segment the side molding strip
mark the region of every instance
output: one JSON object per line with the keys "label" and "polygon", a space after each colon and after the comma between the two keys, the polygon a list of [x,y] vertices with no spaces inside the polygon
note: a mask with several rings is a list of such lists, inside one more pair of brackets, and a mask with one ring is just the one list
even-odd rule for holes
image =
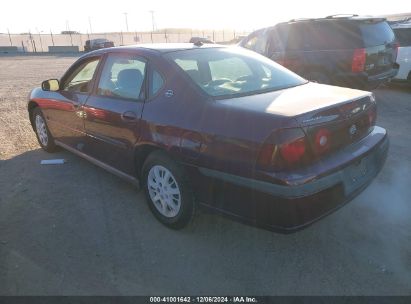
{"label": "side molding strip", "polygon": [[138,179],[119,170],[96,159],[88,155],[69,146],[57,140],[55,140],[55,144],[77,155],[89,161],[95,165],[102,168],[115,175],[139,187],[139,181]]}

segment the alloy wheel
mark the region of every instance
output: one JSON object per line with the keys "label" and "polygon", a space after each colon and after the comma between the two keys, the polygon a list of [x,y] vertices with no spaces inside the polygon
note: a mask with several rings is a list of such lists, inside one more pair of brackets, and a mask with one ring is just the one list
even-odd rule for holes
{"label": "alloy wheel", "polygon": [[181,206],[181,193],[179,187],[175,178],[171,172],[166,168],[159,165],[155,165],[149,170],[147,181],[147,185],[150,197],[154,205],[160,214],[168,218],[175,217],[179,213]]}

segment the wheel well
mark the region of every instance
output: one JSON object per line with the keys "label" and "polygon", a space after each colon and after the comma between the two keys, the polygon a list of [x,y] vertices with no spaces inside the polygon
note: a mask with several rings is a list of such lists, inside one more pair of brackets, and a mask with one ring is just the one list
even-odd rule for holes
{"label": "wheel well", "polygon": [[137,177],[141,177],[142,169],[144,163],[148,156],[148,155],[157,150],[161,150],[158,147],[150,145],[143,145],[135,148],[135,162],[134,160],[135,166],[135,171],[137,175]]}
{"label": "wheel well", "polygon": [[30,101],[28,105],[29,119],[32,127],[34,130],[34,124],[32,114],[33,110],[37,107],[38,107],[38,104],[36,102],[32,101]]}

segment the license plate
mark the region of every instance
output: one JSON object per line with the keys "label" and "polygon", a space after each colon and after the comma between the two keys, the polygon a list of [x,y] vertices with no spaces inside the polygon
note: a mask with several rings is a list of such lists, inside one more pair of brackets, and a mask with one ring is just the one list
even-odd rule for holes
{"label": "license plate", "polygon": [[381,55],[380,57],[379,55],[378,61],[378,65],[386,65],[390,62],[389,61],[388,55]]}
{"label": "license plate", "polygon": [[351,165],[350,172],[351,183],[356,183],[361,182],[362,179],[366,176],[368,172],[367,163],[365,159],[362,159],[359,163],[352,166]]}

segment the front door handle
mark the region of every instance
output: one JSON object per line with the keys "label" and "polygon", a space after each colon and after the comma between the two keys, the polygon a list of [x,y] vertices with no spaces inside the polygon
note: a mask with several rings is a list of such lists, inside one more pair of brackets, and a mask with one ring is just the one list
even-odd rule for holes
{"label": "front door handle", "polygon": [[138,117],[137,117],[136,113],[135,113],[131,111],[127,111],[121,114],[121,119],[124,121],[133,122],[131,121],[136,121]]}

